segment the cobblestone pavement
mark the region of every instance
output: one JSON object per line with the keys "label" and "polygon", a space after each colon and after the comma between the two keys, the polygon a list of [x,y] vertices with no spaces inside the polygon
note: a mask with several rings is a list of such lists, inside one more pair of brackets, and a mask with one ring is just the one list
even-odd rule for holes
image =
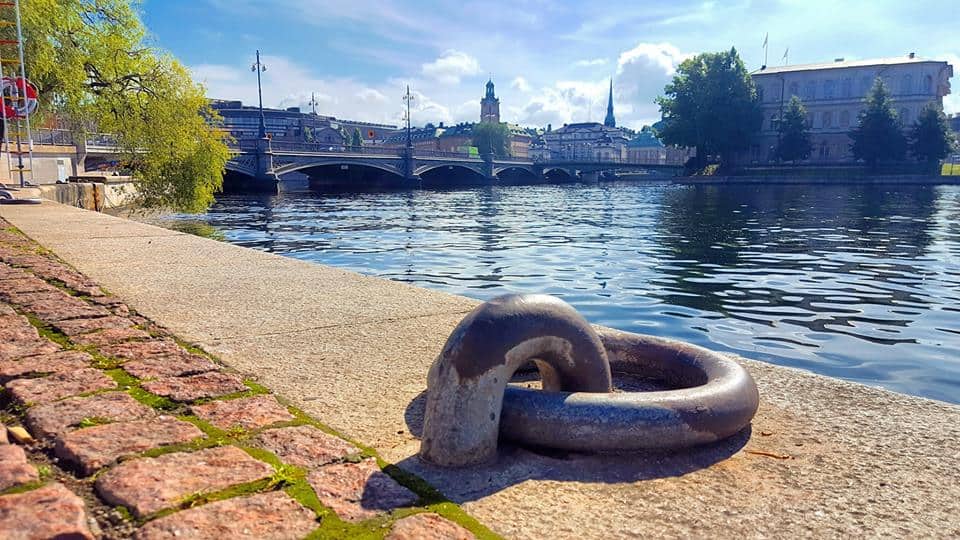
{"label": "cobblestone pavement", "polygon": [[88,538],[216,538],[243,539],[332,538],[452,539],[493,538],[492,533],[419,479],[383,462],[371,449],[338,435],[260,386],[225,367],[201,351],[180,342],[161,327],[144,318],[0,219],[0,383],[3,409],[0,413],[0,539]]}

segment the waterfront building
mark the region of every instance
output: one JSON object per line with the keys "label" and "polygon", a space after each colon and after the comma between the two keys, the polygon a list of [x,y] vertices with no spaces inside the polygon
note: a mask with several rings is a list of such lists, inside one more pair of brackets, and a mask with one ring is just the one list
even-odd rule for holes
{"label": "waterfront building", "polygon": [[596,122],[566,124],[562,127],[543,134],[543,140],[548,152],[552,159],[566,160],[586,160],[590,161],[605,160],[618,160],[626,158],[626,150],[627,138],[625,134],[620,128],[612,127]]}
{"label": "waterfront building", "polygon": [[[266,133],[275,140],[297,142],[334,142],[336,138],[335,132],[351,134],[358,128],[366,142],[377,142],[397,131],[397,126],[393,125],[349,120],[342,120],[335,117],[302,112],[298,106],[285,109],[263,108]],[[222,119],[222,129],[239,141],[256,139],[258,135],[260,112],[257,106],[246,106],[239,100],[211,100],[211,108],[218,112]]]}
{"label": "waterfront building", "polygon": [[486,92],[484,98],[481,99],[481,109],[480,122],[498,123],[500,122],[499,99],[495,97],[494,84],[491,79],[486,84]]}
{"label": "waterfront building", "polygon": [[437,150],[445,152],[456,152],[469,153],[472,146],[472,134],[474,124],[463,122],[444,129],[443,122],[439,125],[442,131],[439,134],[437,140]]}
{"label": "waterfront building", "polygon": [[684,165],[695,153],[695,149],[684,147],[667,146],[659,139],[650,127],[645,126],[636,136],[627,143],[626,147],[627,161],[631,163],[639,163],[665,165]]}
{"label": "waterfront building", "polygon": [[807,110],[813,150],[809,161],[817,163],[840,162],[853,162],[849,133],[857,124],[858,115],[864,107],[864,101],[876,78],[882,79],[891,95],[905,130],[914,122],[923,108],[933,104],[942,106],[943,97],[949,94],[953,67],[945,61],[925,60],[912,53],[899,57],[849,61],[839,58],[827,63],[765,67],[751,74],[760,94],[764,121],[745,157],[748,163],[766,163],[774,160],[774,152],[778,142],[778,120],[792,96],[800,98]]}

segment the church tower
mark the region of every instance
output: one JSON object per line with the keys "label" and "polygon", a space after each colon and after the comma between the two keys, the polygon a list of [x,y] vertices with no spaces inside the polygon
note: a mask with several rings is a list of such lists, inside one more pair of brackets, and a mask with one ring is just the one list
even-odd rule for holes
{"label": "church tower", "polygon": [[612,78],[610,80],[609,95],[606,116],[604,120],[604,125],[611,128],[616,127],[616,123],[614,114],[613,101]]}
{"label": "church tower", "polygon": [[491,79],[486,84],[486,92],[485,96],[481,101],[481,112],[480,123],[500,123],[499,100],[495,95],[494,88],[494,84]]}

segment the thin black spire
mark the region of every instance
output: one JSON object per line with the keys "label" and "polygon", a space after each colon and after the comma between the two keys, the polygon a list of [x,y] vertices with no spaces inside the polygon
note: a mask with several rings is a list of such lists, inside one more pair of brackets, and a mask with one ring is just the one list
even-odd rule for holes
{"label": "thin black spire", "polygon": [[610,82],[608,102],[606,116],[604,121],[604,125],[608,127],[615,127],[616,123],[614,114],[613,99],[612,78],[611,76]]}

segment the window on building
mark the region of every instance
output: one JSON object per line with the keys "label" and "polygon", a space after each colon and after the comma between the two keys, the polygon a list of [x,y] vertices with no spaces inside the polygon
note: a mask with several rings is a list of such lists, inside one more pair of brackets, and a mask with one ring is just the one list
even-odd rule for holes
{"label": "window on building", "polygon": [[778,119],[776,114],[770,116],[770,130],[774,131],[777,130]]}
{"label": "window on building", "polygon": [[905,74],[901,79],[901,84],[900,93],[903,95],[908,95],[913,93],[912,84],[912,76],[909,74]]}
{"label": "window on building", "polygon": [[923,92],[926,94],[933,94],[933,79],[931,75],[926,75],[924,79],[923,86]]}
{"label": "window on building", "polygon": [[757,92],[759,101],[761,102],[765,101],[765,90],[763,86],[758,85],[757,88]]}
{"label": "window on building", "polygon": [[805,84],[804,90],[804,94],[803,98],[806,100],[813,100],[816,95],[816,81],[810,81]]}
{"label": "window on building", "polygon": [[850,116],[849,111],[841,111],[839,117],[840,127],[849,127],[850,123]]}
{"label": "window on building", "polygon": [[900,119],[903,126],[906,126],[910,124],[910,111],[906,108],[902,108],[900,111]]}
{"label": "window on building", "polygon": [[835,96],[835,88],[836,84],[834,80],[828,80],[824,82],[824,99],[833,99]]}
{"label": "window on building", "polygon": [[832,112],[828,111],[822,113],[822,128],[832,128],[833,119]]}
{"label": "window on building", "polygon": [[805,121],[807,129],[812,128],[814,122],[813,119],[813,113],[811,112],[807,114],[806,123]]}
{"label": "window on building", "polygon": [[844,98],[848,98],[852,97],[853,89],[853,82],[852,78],[848,77],[842,80],[841,87],[841,96]]}
{"label": "window on building", "polygon": [[794,82],[790,84],[789,89],[789,97],[796,96],[796,97],[800,97],[799,83],[795,82]]}
{"label": "window on building", "polygon": [[870,89],[873,83],[873,79],[868,76],[863,76],[860,81],[860,95],[866,96]]}

